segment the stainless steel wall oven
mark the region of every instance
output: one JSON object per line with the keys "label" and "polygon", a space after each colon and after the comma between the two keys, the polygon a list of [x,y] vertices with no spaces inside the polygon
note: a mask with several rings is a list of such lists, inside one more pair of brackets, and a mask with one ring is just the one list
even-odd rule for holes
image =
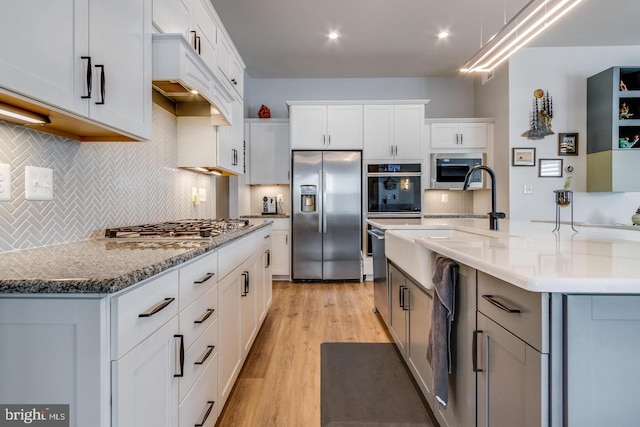
{"label": "stainless steel wall oven", "polygon": [[399,164],[367,164],[367,217],[381,217],[385,216],[396,217],[417,217],[421,215],[423,195],[421,181],[421,164]]}

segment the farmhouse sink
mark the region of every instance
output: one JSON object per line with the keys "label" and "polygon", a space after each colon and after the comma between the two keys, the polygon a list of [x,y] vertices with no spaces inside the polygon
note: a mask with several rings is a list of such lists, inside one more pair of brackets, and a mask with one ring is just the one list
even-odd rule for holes
{"label": "farmhouse sink", "polygon": [[426,289],[433,289],[432,279],[433,273],[433,268],[435,264],[436,254],[422,245],[418,244],[417,240],[463,240],[472,246],[479,241],[474,242],[475,239],[482,239],[487,237],[480,234],[470,233],[452,229],[423,229],[401,230],[397,229],[387,231],[385,235],[385,254],[388,259],[407,273],[422,286]]}
{"label": "farmhouse sink", "polygon": [[435,254],[431,251],[415,242],[416,238],[426,237],[443,238],[451,237],[456,230],[438,229],[419,230],[413,229],[411,230],[390,230],[385,233],[385,253],[387,258],[403,270],[422,286],[427,289],[433,288],[432,280],[433,272],[433,267],[435,263]]}

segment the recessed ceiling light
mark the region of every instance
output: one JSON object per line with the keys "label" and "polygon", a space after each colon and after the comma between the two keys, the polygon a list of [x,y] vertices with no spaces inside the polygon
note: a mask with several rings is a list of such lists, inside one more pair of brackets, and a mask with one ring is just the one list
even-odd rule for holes
{"label": "recessed ceiling light", "polygon": [[332,40],[338,39],[339,35],[337,32],[331,32],[328,34],[328,38]]}
{"label": "recessed ceiling light", "polygon": [[449,34],[449,32],[445,30],[438,33],[437,36],[440,39],[444,39],[448,38]]}

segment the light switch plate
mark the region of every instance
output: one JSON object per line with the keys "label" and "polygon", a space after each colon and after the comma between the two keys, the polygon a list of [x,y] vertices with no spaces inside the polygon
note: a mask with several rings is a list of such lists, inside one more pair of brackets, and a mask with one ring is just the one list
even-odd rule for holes
{"label": "light switch plate", "polygon": [[0,164],[0,202],[5,201],[11,201],[11,166],[8,164]]}
{"label": "light switch plate", "polygon": [[198,191],[198,195],[199,201],[200,203],[205,202],[206,202],[206,188],[199,187]]}
{"label": "light switch plate", "polygon": [[29,166],[25,166],[25,199],[32,201],[48,201],[53,199],[53,170],[49,168],[45,168]]}

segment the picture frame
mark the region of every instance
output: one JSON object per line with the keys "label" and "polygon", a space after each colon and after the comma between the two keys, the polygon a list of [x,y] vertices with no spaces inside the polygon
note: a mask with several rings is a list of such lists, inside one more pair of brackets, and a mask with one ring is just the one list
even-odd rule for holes
{"label": "picture frame", "polygon": [[563,156],[578,155],[578,133],[558,133],[558,155]]}
{"label": "picture frame", "polygon": [[512,166],[535,166],[535,153],[536,149],[527,147],[528,148],[512,148]]}
{"label": "picture frame", "polygon": [[539,159],[539,177],[563,177],[563,159]]}

